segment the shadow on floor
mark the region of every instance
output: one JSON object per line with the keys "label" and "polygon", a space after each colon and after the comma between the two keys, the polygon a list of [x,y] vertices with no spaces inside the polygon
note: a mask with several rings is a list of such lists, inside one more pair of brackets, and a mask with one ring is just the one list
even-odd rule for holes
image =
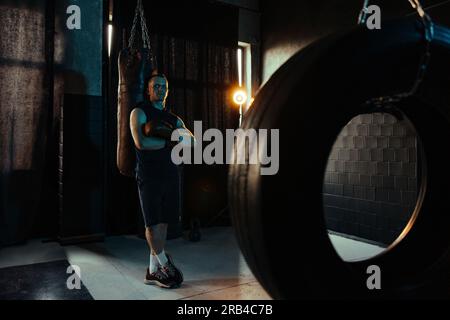
{"label": "shadow on floor", "polygon": [[0,269],[0,300],[94,300],[82,282],[80,289],[69,290],[67,286],[68,278],[72,275],[67,273],[69,262],[66,260],[57,261],[21,266],[11,267]]}

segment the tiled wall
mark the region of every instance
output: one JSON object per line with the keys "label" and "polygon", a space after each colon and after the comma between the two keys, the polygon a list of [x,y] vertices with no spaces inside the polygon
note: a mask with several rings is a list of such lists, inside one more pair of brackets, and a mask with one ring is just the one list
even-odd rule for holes
{"label": "tiled wall", "polygon": [[407,120],[398,121],[394,116],[388,114],[376,113],[357,116],[343,129],[334,146],[330,155],[326,172],[323,190],[325,212],[328,229],[353,236],[385,244],[391,244],[406,225],[412,213],[416,203],[417,187],[417,162],[416,135],[414,129]]}

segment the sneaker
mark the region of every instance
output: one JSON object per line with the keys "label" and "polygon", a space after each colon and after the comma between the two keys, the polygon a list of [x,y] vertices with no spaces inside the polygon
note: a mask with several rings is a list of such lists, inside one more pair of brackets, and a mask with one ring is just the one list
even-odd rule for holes
{"label": "sneaker", "polygon": [[166,253],[166,258],[167,256],[168,261],[166,265],[162,267],[162,271],[168,275],[170,277],[174,279],[178,286],[184,281],[184,278],[182,273],[180,269],[177,268],[173,262],[172,256]]}
{"label": "sneaker", "polygon": [[176,286],[177,284],[172,277],[170,277],[160,268],[155,272],[154,273],[150,273],[149,268],[147,268],[144,283],[148,285],[156,285],[162,288],[172,288]]}

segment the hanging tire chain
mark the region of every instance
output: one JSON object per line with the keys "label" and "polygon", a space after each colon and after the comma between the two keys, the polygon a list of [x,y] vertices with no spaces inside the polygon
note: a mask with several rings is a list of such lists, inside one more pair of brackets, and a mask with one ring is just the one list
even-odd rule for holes
{"label": "hanging tire chain", "polygon": [[[369,109],[373,107],[377,110],[387,110],[395,108],[394,104],[406,98],[413,96],[418,90],[424,79],[429,63],[431,55],[431,44],[434,37],[434,25],[431,18],[424,10],[419,0],[408,0],[412,6],[417,12],[421,19],[424,29],[425,51],[421,59],[421,60],[415,81],[411,89],[407,92],[396,94],[391,96],[387,96],[371,99],[365,102],[363,105]],[[369,0],[365,0],[359,18],[358,22],[360,25],[364,23],[366,19],[367,9],[369,5]]]}

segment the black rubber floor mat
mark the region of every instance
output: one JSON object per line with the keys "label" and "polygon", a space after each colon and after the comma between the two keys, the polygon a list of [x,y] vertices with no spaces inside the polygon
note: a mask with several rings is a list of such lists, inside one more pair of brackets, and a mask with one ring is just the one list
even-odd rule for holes
{"label": "black rubber floor mat", "polygon": [[[76,287],[71,291],[67,286],[68,278],[76,274],[67,272],[70,265],[67,260],[61,260],[46,263],[42,263],[30,265],[11,267],[0,269],[0,300],[93,300],[93,299],[86,287],[82,283],[78,290]],[[76,282],[70,281],[68,282],[76,285]],[[83,275],[81,269],[81,281]]]}

